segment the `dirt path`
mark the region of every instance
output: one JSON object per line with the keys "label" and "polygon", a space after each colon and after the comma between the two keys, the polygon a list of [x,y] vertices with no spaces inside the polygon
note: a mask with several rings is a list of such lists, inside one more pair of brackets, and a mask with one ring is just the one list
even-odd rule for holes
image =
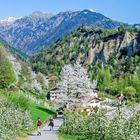
{"label": "dirt path", "polygon": [[28,139],[29,140],[58,140],[58,130],[61,125],[63,120],[62,117],[63,116],[59,116],[55,119],[54,120],[54,130],[52,131],[49,130],[48,124],[42,129],[41,130],[42,135],[41,136],[37,136],[37,132],[33,133]]}

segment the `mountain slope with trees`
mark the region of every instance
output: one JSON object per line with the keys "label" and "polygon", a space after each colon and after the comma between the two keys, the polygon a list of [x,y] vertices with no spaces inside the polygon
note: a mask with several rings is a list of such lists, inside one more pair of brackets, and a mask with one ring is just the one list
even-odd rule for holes
{"label": "mountain slope with trees", "polygon": [[91,11],[92,10],[84,10],[82,11],[71,11],[61,12],[56,15],[42,13],[40,12],[35,12],[32,14],[28,16],[16,20],[12,23],[10,24],[0,23],[0,29],[1,31],[0,36],[5,40],[11,45],[25,53],[29,55],[32,55],[36,53],[43,48],[47,47],[55,41],[65,34],[66,34],[82,25],[92,25],[96,27],[104,28],[109,29],[113,29],[117,27],[123,23],[119,22],[118,22],[111,19],[99,13]]}
{"label": "mountain slope with trees", "polygon": [[29,60],[29,56],[26,55],[26,54],[15,48],[10,46],[8,43],[1,38],[0,39],[0,43],[3,47],[4,44],[4,46],[7,50],[8,51],[18,59],[22,60],[23,61],[28,61]]}
{"label": "mountain slope with trees", "polygon": [[46,121],[50,116],[55,114],[54,112],[50,110],[45,107],[42,99],[40,99],[47,95],[48,85],[48,81],[46,77],[42,74],[40,73],[37,74],[33,72],[31,68],[29,63],[23,59],[27,55],[24,55],[15,49],[9,46],[6,42],[2,41],[0,41],[0,117],[1,115],[0,124],[0,139],[3,140],[9,140],[11,139],[15,140],[17,136],[27,136],[27,132],[28,133],[32,131],[36,128],[36,122],[38,117],[38,113],[42,120],[44,124]]}
{"label": "mountain slope with trees", "polygon": [[15,81],[16,79],[16,75],[15,77],[14,71],[12,67],[12,63],[9,61],[7,57],[5,57],[7,54],[5,50],[1,44],[0,47],[0,87],[2,88],[3,86],[3,88],[9,85]]}
{"label": "mountain slope with trees", "polygon": [[43,50],[36,55],[32,58],[33,68],[36,71],[40,71],[43,73],[48,75],[49,77],[54,76],[59,77],[60,72],[62,68],[65,64],[74,64],[77,62],[88,68],[88,72],[90,79],[97,79],[98,83],[98,89],[102,92],[109,93],[107,94],[115,95],[120,92],[124,92],[128,95],[131,100],[140,100],[140,90],[139,86],[140,80],[139,74],[140,70],[140,59],[139,55],[140,51],[140,33],[136,28],[135,30],[131,29],[126,29],[121,26],[116,30],[95,29],[95,27],[83,26],[68,35],[64,36],[48,48]]}

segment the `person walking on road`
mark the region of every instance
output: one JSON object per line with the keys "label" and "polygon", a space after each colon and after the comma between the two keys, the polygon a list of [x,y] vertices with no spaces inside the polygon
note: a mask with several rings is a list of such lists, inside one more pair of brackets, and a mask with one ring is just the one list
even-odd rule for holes
{"label": "person walking on road", "polygon": [[122,94],[124,93],[122,93],[118,95],[117,94],[118,104],[121,105],[125,104],[125,102],[124,101],[128,99]]}
{"label": "person walking on road", "polygon": [[50,131],[53,130],[54,125],[53,118],[51,118],[49,123],[48,126],[50,126]]}
{"label": "person walking on road", "polygon": [[38,117],[37,124],[37,132],[38,130],[37,135],[41,135],[40,128],[42,124],[42,120]]}

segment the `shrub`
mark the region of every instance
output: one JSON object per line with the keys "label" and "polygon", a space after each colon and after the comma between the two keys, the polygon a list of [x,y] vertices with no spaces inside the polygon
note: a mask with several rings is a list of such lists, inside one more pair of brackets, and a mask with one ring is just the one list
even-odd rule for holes
{"label": "shrub", "polygon": [[138,128],[138,124],[140,120],[140,113],[134,113],[133,111],[134,115],[130,118],[128,119],[127,117],[123,116],[124,114],[118,110],[114,115],[112,113],[109,117],[109,115],[106,115],[106,111],[100,110],[95,113],[89,116],[85,115],[83,115],[79,112],[78,111],[72,112],[66,112],[65,115],[63,124],[60,129],[60,133],[72,135],[77,135],[89,137],[95,140],[122,140],[135,139],[137,138],[139,129]]}
{"label": "shrub", "polygon": [[124,93],[130,100],[134,100],[134,99],[136,95],[136,89],[134,87],[130,86],[129,86],[124,89]]}
{"label": "shrub", "polygon": [[24,129],[28,129],[32,127],[32,120],[31,120],[29,115],[26,111],[22,111],[24,110],[18,108],[14,105],[4,102],[1,99],[0,101],[0,117],[1,115],[0,124],[0,139],[3,140],[9,140],[14,139],[19,130]]}
{"label": "shrub", "polygon": [[14,82],[16,79],[12,65],[8,59],[7,57],[7,53],[6,52],[2,46],[0,46],[0,88],[5,88]]}
{"label": "shrub", "polygon": [[29,110],[30,105],[30,101],[25,97],[24,96],[17,93],[10,92],[6,95],[7,97],[7,101],[8,99],[9,103],[12,103],[16,106],[23,109],[24,110]]}
{"label": "shrub", "polygon": [[113,87],[115,86],[110,86],[105,88],[105,92],[109,94],[110,95],[115,95],[119,93],[117,92],[121,92],[116,88]]}

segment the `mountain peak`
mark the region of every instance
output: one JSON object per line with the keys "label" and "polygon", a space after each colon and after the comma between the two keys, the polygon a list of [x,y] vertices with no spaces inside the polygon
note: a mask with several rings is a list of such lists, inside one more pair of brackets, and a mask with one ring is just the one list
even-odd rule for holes
{"label": "mountain peak", "polygon": [[95,14],[96,11],[92,9],[85,9],[81,12],[88,12],[86,13],[90,12],[94,12]]}
{"label": "mountain peak", "polygon": [[97,12],[93,9],[87,9],[92,12]]}
{"label": "mountain peak", "polygon": [[28,16],[24,17],[21,19],[15,21],[10,27],[6,28],[3,27],[3,23],[0,27],[1,31],[0,36],[5,40],[11,45],[21,50],[27,54],[32,55],[36,53],[40,50],[50,45],[55,41],[65,34],[68,33],[82,25],[91,25],[95,27],[109,29],[113,29],[117,27],[122,23],[115,21],[112,20],[99,13],[93,12],[95,11],[90,9],[86,9],[82,11],[69,11],[61,12],[53,16],[49,13],[45,13],[38,11],[36,11],[32,13]]}
{"label": "mountain peak", "polygon": [[48,19],[54,15],[51,13],[46,13],[39,11],[35,11],[29,15],[29,17],[36,18],[47,18]]}

